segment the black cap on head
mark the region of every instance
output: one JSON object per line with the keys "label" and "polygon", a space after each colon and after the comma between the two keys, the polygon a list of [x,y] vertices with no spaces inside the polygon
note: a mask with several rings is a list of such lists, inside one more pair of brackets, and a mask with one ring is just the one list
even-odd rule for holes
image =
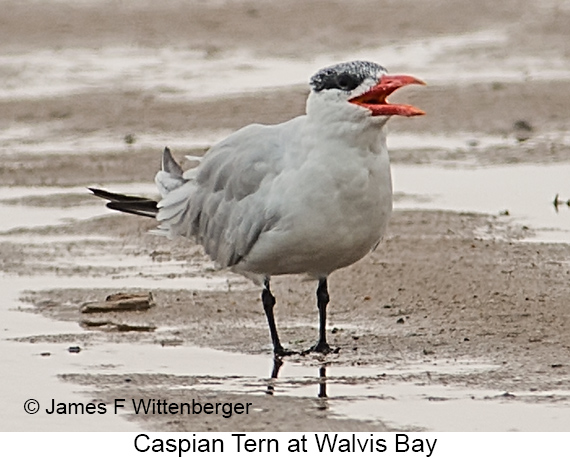
{"label": "black cap on head", "polygon": [[353,90],[361,84],[365,79],[369,78],[378,79],[379,74],[386,73],[386,69],[380,65],[373,62],[365,61],[353,61],[333,65],[320,70],[311,78],[310,83],[314,91],[318,92],[328,89],[337,89],[349,92]]}

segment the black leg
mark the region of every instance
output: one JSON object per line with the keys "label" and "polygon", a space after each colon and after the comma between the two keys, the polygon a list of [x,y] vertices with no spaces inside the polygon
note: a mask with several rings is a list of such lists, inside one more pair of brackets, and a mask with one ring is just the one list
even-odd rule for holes
{"label": "black leg", "polygon": [[285,350],[281,345],[277,331],[274,317],[273,308],[275,305],[276,301],[270,290],[270,285],[269,278],[265,278],[264,283],[264,288],[262,292],[262,301],[265,313],[267,318],[275,355],[278,356],[284,356],[293,354],[294,352]]}
{"label": "black leg", "polygon": [[311,348],[310,351],[318,352],[327,354],[333,351],[326,340],[326,309],[329,302],[329,297],[327,285],[327,278],[320,278],[317,290],[317,305],[319,312],[319,339],[316,345]]}

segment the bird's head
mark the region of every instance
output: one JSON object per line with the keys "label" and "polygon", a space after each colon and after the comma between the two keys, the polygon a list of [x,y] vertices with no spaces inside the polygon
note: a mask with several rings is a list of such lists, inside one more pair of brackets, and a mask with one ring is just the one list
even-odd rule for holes
{"label": "bird's head", "polygon": [[338,64],[321,69],[310,79],[311,91],[307,104],[307,112],[310,116],[312,112],[318,115],[337,119],[350,117],[359,120],[364,117],[369,118],[375,123],[384,124],[389,117],[394,115],[407,116],[414,116],[426,114],[422,110],[410,105],[388,103],[387,98],[391,93],[404,86],[412,84],[425,85],[423,81],[409,75],[389,75],[384,67],[376,63],[365,61],[353,61]]}

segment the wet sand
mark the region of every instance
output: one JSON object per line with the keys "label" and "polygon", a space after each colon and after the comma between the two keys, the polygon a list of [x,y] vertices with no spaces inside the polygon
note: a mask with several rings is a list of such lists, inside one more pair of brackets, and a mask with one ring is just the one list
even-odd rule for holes
{"label": "wet sand", "polygon": [[[242,431],[446,429],[445,420],[431,424],[383,416],[380,411],[367,416],[361,402],[394,401],[387,393],[394,384],[425,388],[422,406],[435,398],[457,404],[452,389],[463,389],[488,406],[552,407],[561,416],[560,429],[569,428],[570,326],[568,309],[570,244],[533,242],[533,229],[507,215],[410,210],[395,211],[385,241],[365,259],[330,276],[329,339],[341,351],[328,356],[292,356],[285,361],[281,380],[271,382],[270,342],[257,288],[239,276],[216,271],[198,246],[184,240],[169,242],[147,233],[153,221],[101,212],[96,217],[73,219],[77,207],[89,213],[96,202],[66,187],[99,184],[119,191],[128,184],[153,183],[163,138],[176,138],[175,157],[204,153],[204,146],[184,146],[185,137],[213,131],[214,137],[252,122],[276,123],[302,113],[308,88],[303,84],[189,99],[156,86],[147,89],[112,80],[60,94],[47,91],[44,97],[0,96],[0,124],[3,128],[1,186],[64,186],[55,196],[7,197],[0,202],[6,213],[71,210],[71,219],[52,227],[29,226],[0,232],[0,263],[4,277],[30,278],[29,286],[19,289],[23,309],[60,321],[79,324],[76,332],[57,334],[22,332],[15,338],[37,357],[37,349],[79,344],[78,362],[102,345],[112,344],[119,359],[128,346],[165,350],[195,346],[251,356],[252,364],[263,358],[262,375],[233,371],[207,379],[196,373],[192,360],[180,359],[176,373],[149,359],[150,372],[129,371],[129,362],[109,369],[104,356],[74,371],[70,365],[58,374],[73,390],[86,388],[86,398],[166,398],[174,402],[196,397],[210,401],[255,403],[253,414],[227,419],[199,416],[127,416],[141,429],[184,431]],[[198,50],[213,59],[245,48],[259,59],[274,57],[309,62],[322,54],[333,56],[381,45],[403,46],[407,43],[484,31],[486,38],[477,44],[444,48],[442,72],[427,88],[411,88],[393,98],[420,106],[429,114],[421,119],[392,119],[392,137],[467,136],[470,140],[458,148],[419,143],[417,149],[394,148],[391,157],[395,164],[464,166],[567,163],[570,159],[566,107],[570,101],[570,77],[552,77],[535,69],[569,71],[561,63],[570,54],[567,26],[570,8],[564,1],[537,5],[529,1],[489,2],[455,2],[451,5],[433,2],[396,2],[378,9],[377,2],[273,2],[261,5],[237,1],[210,4],[178,2],[124,4],[115,2],[51,3],[2,2],[6,27],[0,27],[0,42],[8,55],[81,48],[88,54],[109,47]],[[316,284],[297,277],[275,278],[276,316],[283,342],[293,350],[307,349],[317,337]],[[109,292],[153,290],[157,306],[143,313],[80,314],[81,303],[103,299]],[[417,77],[433,72],[433,65],[422,68],[421,62],[411,66]],[[311,369],[310,375],[287,375],[287,369]],[[126,325],[150,331],[117,331],[117,325]],[[329,399],[317,397],[326,381]],[[405,72],[388,61],[380,61],[394,72]],[[488,137],[500,139],[500,145],[485,146]],[[480,78],[460,79],[483,68]],[[570,198],[570,189],[560,189],[561,198]],[[275,385],[274,395],[266,395],[267,384]],[[513,428],[526,429],[512,415]],[[327,367],[327,378],[318,375],[321,367]],[[561,206],[560,217],[567,217],[570,211]],[[467,369],[437,369],[457,365]]]}

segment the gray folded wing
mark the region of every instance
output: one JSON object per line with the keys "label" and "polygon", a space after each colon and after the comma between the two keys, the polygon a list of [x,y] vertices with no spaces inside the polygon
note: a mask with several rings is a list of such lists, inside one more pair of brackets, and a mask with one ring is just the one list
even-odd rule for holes
{"label": "gray folded wing", "polygon": [[283,170],[285,149],[293,146],[301,117],[287,123],[274,126],[251,125],[236,132],[210,149],[197,169],[189,170],[180,177],[163,170],[157,174],[157,182],[166,181],[171,189],[173,179],[178,179],[179,185],[168,193],[159,204],[159,212],[157,218],[161,223],[160,228],[171,236],[193,237],[202,245],[213,260],[223,267],[236,265],[251,249],[261,234],[273,227],[280,217],[278,207],[268,207],[267,198],[275,178]]}

